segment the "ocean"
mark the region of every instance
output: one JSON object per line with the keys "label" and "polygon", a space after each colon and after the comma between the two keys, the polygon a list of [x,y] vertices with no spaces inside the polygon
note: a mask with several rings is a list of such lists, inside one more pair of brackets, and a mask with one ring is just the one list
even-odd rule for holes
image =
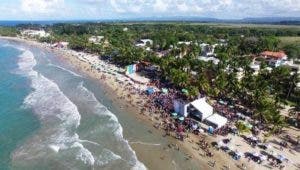
{"label": "ocean", "polygon": [[[105,90],[101,87],[97,81],[77,72],[75,68],[67,63],[59,57],[48,51],[26,44],[10,40],[0,39],[0,62],[1,66],[0,75],[0,104],[1,108],[0,115],[0,170],[31,170],[35,169],[52,170],[68,169],[72,170],[123,169],[136,169],[140,170],[147,169],[199,169],[195,162],[187,161],[185,153],[166,149],[169,143],[168,139],[162,138],[161,134],[152,133],[154,128],[139,121],[130,113],[125,112],[108,97]],[[142,161],[138,157],[136,152],[138,152]],[[163,156],[164,160],[159,159]]]}

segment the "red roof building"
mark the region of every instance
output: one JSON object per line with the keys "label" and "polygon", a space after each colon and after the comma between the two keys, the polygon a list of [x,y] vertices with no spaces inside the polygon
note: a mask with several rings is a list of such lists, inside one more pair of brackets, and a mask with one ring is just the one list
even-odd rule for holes
{"label": "red roof building", "polygon": [[261,53],[261,57],[262,56],[265,58],[270,58],[278,60],[282,60],[287,59],[287,54],[286,56],[285,52],[281,51],[277,52],[269,51],[265,51]]}

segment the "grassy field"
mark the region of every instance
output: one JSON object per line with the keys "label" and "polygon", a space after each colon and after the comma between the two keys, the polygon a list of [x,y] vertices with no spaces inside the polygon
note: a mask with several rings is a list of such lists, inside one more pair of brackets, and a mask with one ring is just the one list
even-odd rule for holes
{"label": "grassy field", "polygon": [[142,21],[140,22],[126,22],[114,23],[117,24],[121,25],[136,24],[169,24],[188,25],[202,25],[215,27],[228,28],[291,28],[300,29],[300,25],[282,25],[264,24],[259,24],[235,23],[214,23],[196,22],[189,22],[185,21],[181,22],[177,21],[171,22],[173,21],[159,21],[155,22],[151,21]]}
{"label": "grassy field", "polygon": [[280,41],[280,46],[283,46],[289,44],[300,44],[300,36],[294,36],[288,37],[282,36],[284,37],[279,37],[279,38],[281,42]]}

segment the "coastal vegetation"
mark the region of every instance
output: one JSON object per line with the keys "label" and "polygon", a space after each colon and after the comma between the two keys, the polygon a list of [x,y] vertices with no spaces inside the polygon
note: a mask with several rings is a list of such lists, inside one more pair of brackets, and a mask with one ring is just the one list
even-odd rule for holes
{"label": "coastal vegetation", "polygon": [[[253,117],[263,123],[269,125],[272,133],[278,133],[286,124],[286,119],[280,113],[281,106],[289,104],[299,109],[300,97],[300,91],[296,86],[299,81],[298,73],[290,68],[285,66],[276,67],[271,70],[266,69],[266,64],[262,61],[260,66],[261,68],[256,75],[250,67],[252,60],[252,56],[260,54],[263,50],[277,51],[284,50],[290,59],[294,59],[296,62],[300,60],[300,48],[299,41],[293,41],[293,43],[286,43],[288,39],[298,39],[300,35],[300,29],[297,27],[224,27],[218,26],[177,23],[159,24],[147,24],[139,23],[131,24],[88,23],[84,24],[57,24],[42,27],[52,34],[48,37],[43,37],[39,39],[42,42],[52,43],[56,42],[65,41],[69,42],[69,48],[79,51],[84,51],[100,55],[102,57],[109,58],[111,62],[121,66],[125,66],[131,64],[141,62],[148,62],[159,67],[157,74],[161,81],[168,81],[174,88],[181,89],[187,89],[189,92],[187,98],[195,98],[199,92],[215,99],[227,99],[233,102],[238,101],[249,108],[253,111]],[[211,61],[207,62],[199,60],[198,57],[201,52],[200,43],[217,44],[221,39],[226,40],[227,45],[216,47],[215,51],[216,55],[220,62],[215,64]],[[15,36],[22,28],[40,29],[42,26],[34,26],[22,25],[15,28],[0,28],[0,35]],[[142,48],[138,48],[134,46],[135,42],[144,38],[153,40],[153,44],[146,44],[152,50],[146,50]],[[97,35],[106,37],[98,44],[89,42],[89,37]],[[165,57],[158,57],[156,53],[167,51]],[[178,44],[178,42],[194,42],[188,45],[186,44]],[[241,78],[237,78],[239,73],[243,75]]]}
{"label": "coastal vegetation", "polygon": [[20,32],[14,27],[0,27],[0,36],[5,36],[16,37]]}

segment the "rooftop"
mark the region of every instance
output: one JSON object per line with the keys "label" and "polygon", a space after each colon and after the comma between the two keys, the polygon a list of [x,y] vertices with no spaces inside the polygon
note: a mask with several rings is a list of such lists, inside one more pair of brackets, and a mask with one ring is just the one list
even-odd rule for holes
{"label": "rooftop", "polygon": [[281,51],[277,52],[269,51],[265,51],[261,53],[262,56],[273,57],[271,58],[281,59],[287,56],[285,53],[286,52]]}

